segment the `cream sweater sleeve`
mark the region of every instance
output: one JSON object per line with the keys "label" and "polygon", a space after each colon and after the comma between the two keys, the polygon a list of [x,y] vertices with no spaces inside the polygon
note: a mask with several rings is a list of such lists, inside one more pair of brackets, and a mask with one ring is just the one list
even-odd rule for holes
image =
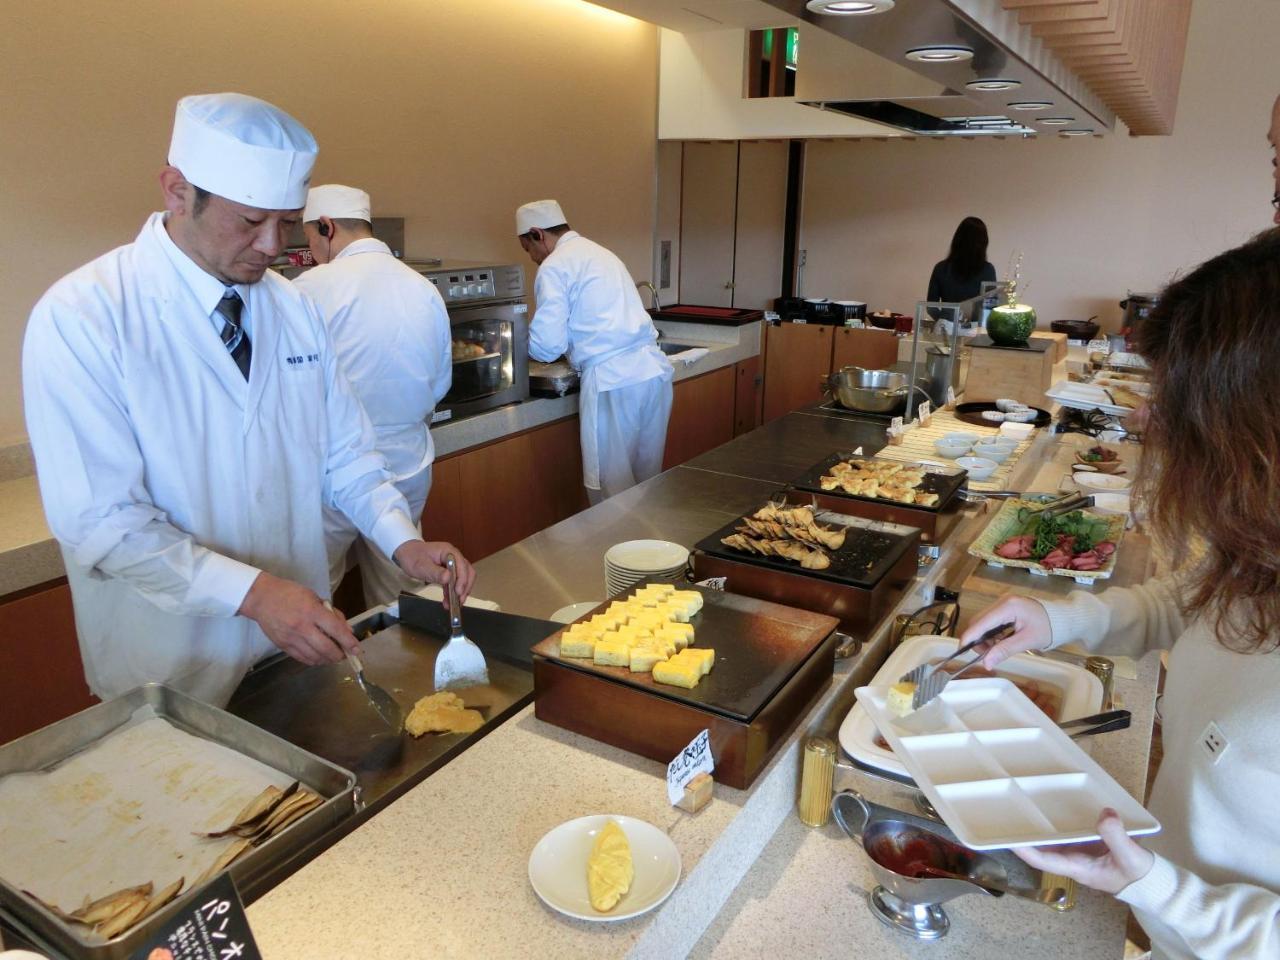
{"label": "cream sweater sleeve", "polygon": [[1075,590],[1068,599],[1060,601],[1039,600],[1050,620],[1053,646],[1078,643],[1093,651],[1139,658],[1152,649],[1168,649],[1185,630],[1186,624],[1174,594],[1174,582],[1157,579],[1136,587],[1107,589],[1099,596],[1085,590]]}
{"label": "cream sweater sleeve", "polygon": [[1183,940],[1189,953],[1202,960],[1277,960],[1280,956],[1280,896],[1261,887],[1240,883],[1217,886],[1209,884],[1196,875],[1157,855],[1153,866],[1146,876],[1123,889],[1117,897],[1134,908],[1154,914]]}

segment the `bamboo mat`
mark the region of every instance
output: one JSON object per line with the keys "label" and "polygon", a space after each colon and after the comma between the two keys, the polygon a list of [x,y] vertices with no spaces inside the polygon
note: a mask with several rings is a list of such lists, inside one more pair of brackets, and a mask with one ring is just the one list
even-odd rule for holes
{"label": "bamboo mat", "polygon": [[[985,438],[999,435],[999,428],[975,425],[958,419],[951,413],[944,410],[934,412],[930,423],[927,427],[916,426],[906,432],[901,445],[886,445],[876,456],[880,458],[906,462],[915,462],[923,459],[951,465],[955,462],[942,457],[936,450],[934,442],[950,432],[967,432]],[[986,480],[970,480],[967,485],[969,489],[977,491],[996,491],[1008,489],[1010,477],[1018,461],[1029,448],[1036,435],[1034,430],[1025,441],[1020,442],[1010,457],[1003,463],[999,464],[994,474]]]}

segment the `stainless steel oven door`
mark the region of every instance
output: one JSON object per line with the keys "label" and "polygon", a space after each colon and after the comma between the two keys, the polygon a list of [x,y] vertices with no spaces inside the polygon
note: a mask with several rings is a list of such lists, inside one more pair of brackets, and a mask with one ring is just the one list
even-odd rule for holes
{"label": "stainless steel oven door", "polygon": [[454,419],[529,398],[527,347],[528,336],[527,317],[528,305],[523,301],[503,301],[488,304],[460,306],[450,310],[452,366],[452,386],[439,408],[449,411],[449,418]]}
{"label": "stainless steel oven door", "polygon": [[445,399],[450,403],[463,403],[491,396],[507,388],[512,384],[514,372],[513,353],[514,325],[510,320],[492,319],[478,319],[452,325],[452,386]]}

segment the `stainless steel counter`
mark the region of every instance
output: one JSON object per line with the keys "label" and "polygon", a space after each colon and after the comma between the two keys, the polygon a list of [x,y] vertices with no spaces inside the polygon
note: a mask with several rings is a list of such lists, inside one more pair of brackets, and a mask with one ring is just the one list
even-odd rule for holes
{"label": "stainless steel counter", "polygon": [[603,557],[606,549],[619,542],[634,539],[666,539],[689,546],[746,511],[762,504],[781,484],[678,466],[478,562],[475,595],[498,602],[504,611],[532,617],[546,617],[560,607],[574,602],[603,599],[605,592]]}
{"label": "stainless steel counter", "polygon": [[815,416],[797,411],[782,417],[688,461],[684,466],[688,468],[765,481],[780,485],[789,483],[811,466],[838,451],[850,451],[861,445],[868,456],[877,452],[885,445],[885,426],[882,422],[868,421],[839,416]]}

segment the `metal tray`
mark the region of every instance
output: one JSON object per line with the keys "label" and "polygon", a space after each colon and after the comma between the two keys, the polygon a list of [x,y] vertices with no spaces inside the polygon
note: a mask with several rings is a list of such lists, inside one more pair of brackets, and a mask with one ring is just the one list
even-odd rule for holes
{"label": "metal tray", "polygon": [[824,570],[805,569],[795,562],[781,558],[762,556],[730,548],[721,543],[721,539],[735,532],[743,520],[735,520],[698,542],[694,549],[707,555],[866,589],[874,588],[916,542],[918,530],[893,524],[878,523],[844,515],[821,512],[816,515],[820,523],[827,526],[843,526],[846,530],[846,541],[840,549],[826,551],[832,560],[832,565]]}
{"label": "metal tray", "polygon": [[[284,773],[326,799],[324,803],[282,832],[234,862],[227,870],[241,888],[300,850],[354,811],[354,774],[300,749],[231,714],[163,685],[145,684],[116,699],[94,706],[0,747],[0,777],[13,773],[39,771],[56,765],[128,723],[137,709],[148,706],[177,728],[239,752]],[[124,960],[148,942],[177,913],[187,908],[198,897],[201,887],[189,890],[136,927],[107,942],[86,939],[86,930],[65,924],[40,904],[23,894],[0,875],[0,916],[50,951],[93,960]]]}
{"label": "metal tray", "polygon": [[813,467],[791,483],[795,488],[847,499],[879,504],[895,504],[917,510],[936,513],[948,507],[968,476],[967,471],[945,472],[943,468],[928,464],[900,463],[905,467],[918,467],[926,471],[919,489],[921,492],[936,493],[939,497],[938,506],[930,507],[917,504],[902,504],[886,498],[868,497],[850,494],[838,488],[828,491],[822,489],[820,479],[838,462],[849,460],[873,461],[879,458],[847,453],[835,453]]}

